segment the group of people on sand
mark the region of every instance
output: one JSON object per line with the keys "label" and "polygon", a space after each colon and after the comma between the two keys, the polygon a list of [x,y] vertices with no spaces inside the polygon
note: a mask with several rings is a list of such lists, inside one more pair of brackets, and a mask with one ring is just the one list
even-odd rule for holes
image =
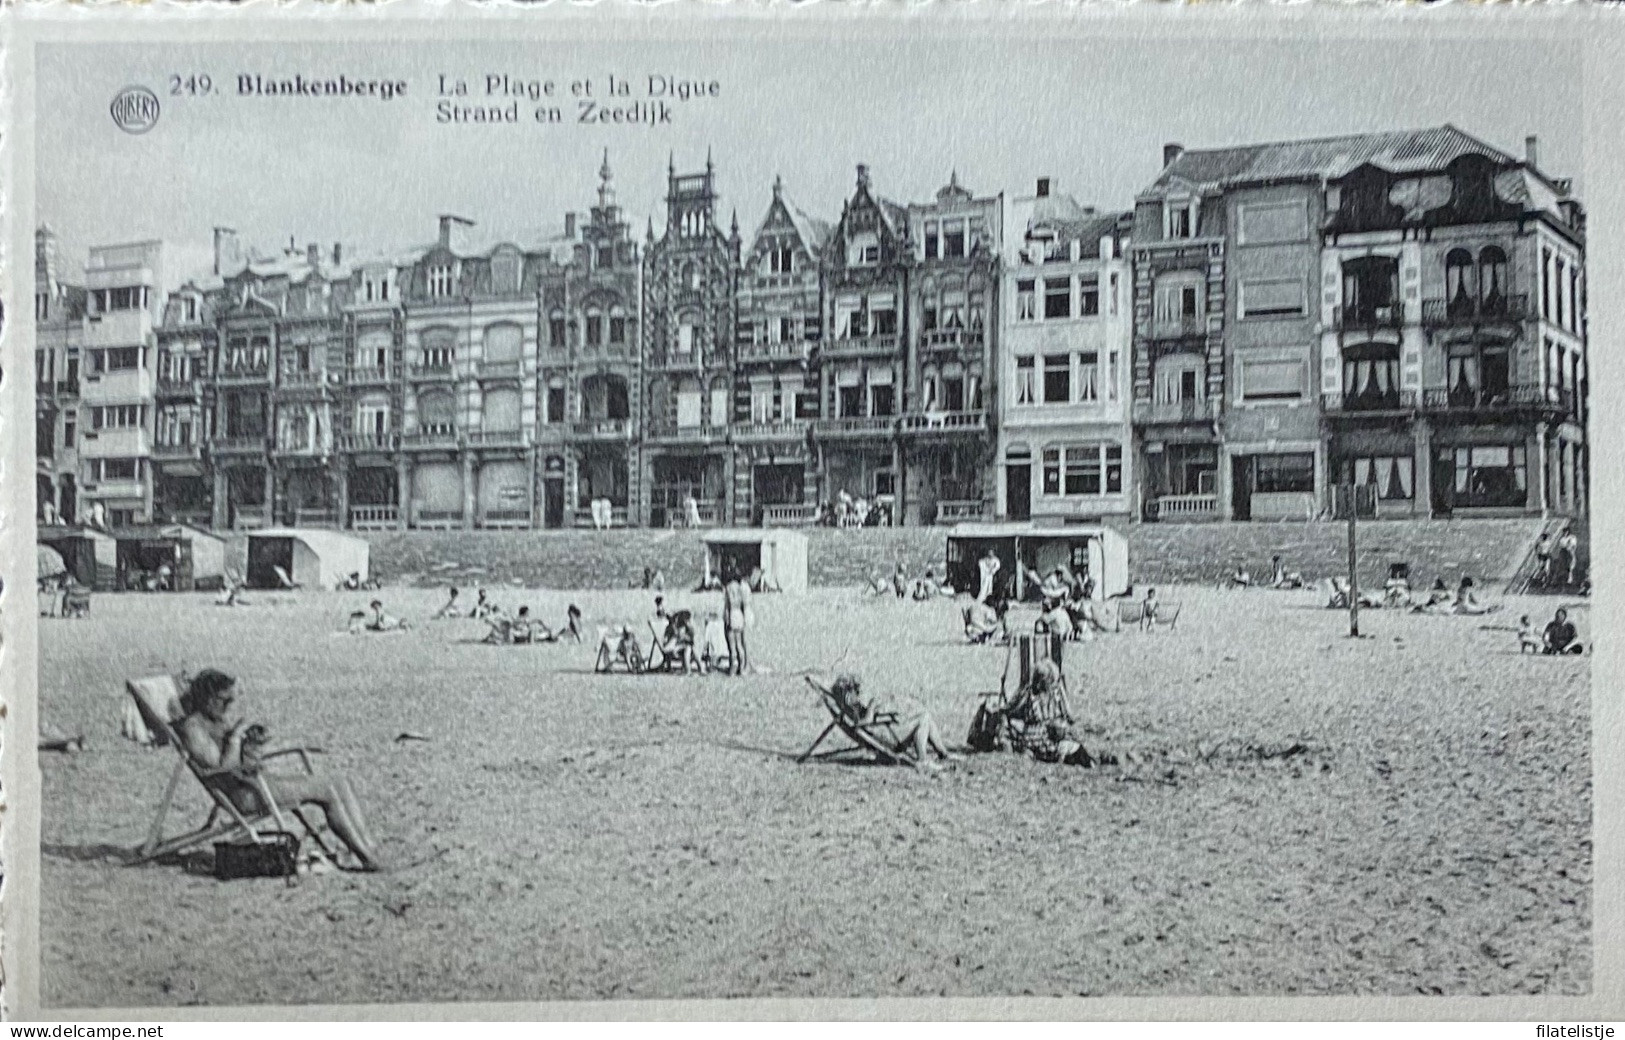
{"label": "group of people on sand", "polygon": [[484,621],[489,628],[483,642],[501,645],[519,645],[558,642],[564,640],[580,641],[582,614],[576,604],[568,604],[565,623],[555,630],[532,614],[528,605],[521,605],[511,613],[491,599],[487,590],[483,588],[477,590],[475,603],[466,609],[459,601],[459,589],[450,587],[447,601],[432,616],[433,621],[467,617]]}
{"label": "group of people on sand", "polygon": [[1583,644],[1579,641],[1578,633],[1565,608],[1557,608],[1551,621],[1538,632],[1529,615],[1521,616],[1518,632],[1520,654],[1533,653],[1544,655],[1580,655],[1584,653]]}
{"label": "group of people on sand", "polygon": [[1302,589],[1306,587],[1306,582],[1301,572],[1288,570],[1281,554],[1273,554],[1270,563],[1270,580],[1266,583],[1256,583],[1245,564],[1238,564],[1225,583],[1226,587],[1233,589],[1259,587],[1284,590]]}
{"label": "group of people on sand", "polygon": [[1543,532],[1538,539],[1535,551],[1536,569],[1531,582],[1538,587],[1545,588],[1589,586],[1581,574],[1578,557],[1579,539],[1571,526],[1565,526],[1554,539],[1550,532]]}
{"label": "group of people on sand", "polygon": [[927,602],[942,596],[954,596],[954,588],[937,578],[935,567],[927,567],[920,577],[911,579],[904,564],[898,562],[889,580],[882,578],[878,571],[871,571],[866,579],[865,593],[876,596],[892,595],[899,600],[909,599],[915,602]]}

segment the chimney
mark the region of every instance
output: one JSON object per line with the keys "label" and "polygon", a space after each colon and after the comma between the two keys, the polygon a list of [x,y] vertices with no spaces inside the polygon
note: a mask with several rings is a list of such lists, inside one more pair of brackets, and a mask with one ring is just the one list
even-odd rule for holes
{"label": "chimney", "polygon": [[577,234],[577,214],[573,212],[567,212],[565,215],[565,236],[567,239],[574,240]]}
{"label": "chimney", "polygon": [[1039,177],[1036,183],[1036,197],[1043,198],[1050,196],[1051,179],[1048,177]]}
{"label": "chimney", "polygon": [[1525,145],[1526,165],[1532,168],[1538,168],[1538,137],[1535,135],[1528,135],[1525,139]]}
{"label": "chimney", "polygon": [[242,263],[240,247],[235,229],[227,227],[214,227],[213,232],[214,272],[215,276],[229,276],[235,274],[241,269]]}
{"label": "chimney", "polygon": [[1169,166],[1183,154],[1184,146],[1178,143],[1170,142],[1163,145],[1163,162],[1165,167]]}
{"label": "chimney", "polygon": [[439,222],[438,243],[440,247],[444,249],[450,247],[451,233],[451,227],[454,218],[448,215],[442,215],[438,217]]}
{"label": "chimney", "polygon": [[321,251],[319,243],[312,242],[307,244],[306,256],[308,265],[313,268],[318,267],[320,263]]}
{"label": "chimney", "polygon": [[341,265],[343,256],[341,243],[335,242],[332,247],[332,263],[336,267]]}
{"label": "chimney", "polygon": [[870,182],[869,167],[865,164],[859,163],[856,168],[857,172],[857,183],[858,187],[865,189],[869,188]]}

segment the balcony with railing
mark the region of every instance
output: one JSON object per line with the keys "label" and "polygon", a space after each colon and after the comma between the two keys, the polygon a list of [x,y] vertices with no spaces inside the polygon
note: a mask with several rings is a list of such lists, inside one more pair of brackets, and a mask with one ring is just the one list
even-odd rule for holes
{"label": "balcony with railing", "polygon": [[1406,414],[1417,410],[1418,394],[1413,390],[1387,390],[1389,391],[1353,394],[1342,392],[1328,392],[1321,395],[1323,411],[1336,414]]}
{"label": "balcony with railing", "polygon": [[889,437],[896,431],[899,420],[899,416],[849,416],[815,420],[814,424],[815,432],[822,437]]}
{"label": "balcony with railing", "polygon": [[391,530],[399,527],[401,514],[399,505],[355,505],[350,508],[350,527],[355,530]]}
{"label": "balcony with railing", "polygon": [[529,438],[523,429],[512,430],[472,430],[465,433],[464,441],[466,446],[480,448],[502,448],[521,449],[529,446]]}
{"label": "balcony with railing", "polygon": [[1164,522],[1205,522],[1219,519],[1218,496],[1212,493],[1202,494],[1177,494],[1161,495],[1150,499],[1147,504],[1147,519]]}
{"label": "balcony with railing", "polygon": [[986,337],[982,329],[964,328],[936,328],[925,331],[921,338],[921,346],[929,351],[938,350],[956,350],[964,348],[980,349]]}
{"label": "balcony with railing", "polygon": [[152,445],[151,454],[154,460],[160,462],[175,461],[196,460],[201,457],[201,444],[194,443],[156,443]]}
{"label": "balcony with railing", "polygon": [[529,508],[519,507],[508,507],[506,508],[488,508],[479,513],[477,522],[479,527],[493,529],[523,529],[531,526],[532,513]]}
{"label": "balcony with railing", "polygon": [[1194,314],[1163,315],[1154,319],[1151,326],[1151,340],[1179,340],[1205,336],[1207,332],[1207,319],[1205,315]]}
{"label": "balcony with railing", "polygon": [[810,342],[789,340],[777,342],[741,342],[736,345],[736,358],[742,363],[786,361],[799,361],[803,359],[812,345]]}
{"label": "balcony with railing", "polygon": [[451,360],[425,363],[412,363],[407,366],[407,376],[410,381],[422,383],[427,382],[448,382],[453,381],[457,378],[455,366]]}
{"label": "balcony with railing", "polygon": [[335,508],[305,507],[299,507],[294,510],[293,520],[296,526],[301,528],[312,527],[337,527],[339,523],[339,511]]}
{"label": "balcony with railing", "polygon": [[587,418],[574,421],[570,427],[571,436],[578,441],[613,442],[624,442],[630,439],[632,422],[629,418]]}
{"label": "balcony with railing", "polygon": [[519,380],[523,375],[523,361],[518,359],[511,360],[482,360],[476,365],[477,378],[481,380]]}
{"label": "balcony with railing", "polygon": [[80,382],[75,378],[74,380],[58,380],[55,384],[55,388],[56,394],[60,397],[77,397],[80,392]]}
{"label": "balcony with railing", "polygon": [[351,453],[388,452],[396,450],[400,443],[400,435],[394,432],[363,431],[340,433],[336,439],[338,450]]}
{"label": "balcony with railing", "polygon": [[1405,315],[1403,304],[1397,301],[1389,304],[1365,306],[1338,306],[1333,308],[1332,327],[1344,332],[1387,330],[1397,330],[1403,326]]}
{"label": "balcony with railing", "polygon": [[[577,508],[571,514],[571,525],[578,529],[592,529],[597,526],[590,505]],[[621,505],[612,505],[610,510],[609,523],[611,528],[625,528],[629,521],[629,510],[627,506]]]}
{"label": "balcony with railing", "polygon": [[713,425],[707,424],[691,426],[680,425],[673,423],[650,424],[648,431],[648,440],[675,443],[709,443],[720,442],[726,439],[730,428],[726,425]]}
{"label": "balcony with railing", "polygon": [[160,375],[155,382],[155,394],[157,398],[176,400],[201,400],[202,380],[195,378],[173,378]]}
{"label": "balcony with railing", "polygon": [[1487,414],[1534,413],[1574,415],[1577,401],[1573,391],[1565,388],[1515,385],[1497,388],[1474,387],[1432,388],[1424,390],[1422,406],[1424,411],[1432,413],[1463,412]]}
{"label": "balcony with railing", "polygon": [[774,504],[761,506],[762,527],[806,527],[816,523],[819,509],[818,504],[806,503],[796,504]]}
{"label": "balcony with railing", "polygon": [[1528,293],[1489,296],[1481,300],[1466,298],[1447,299],[1443,298],[1424,299],[1422,303],[1422,323],[1429,327],[1471,326],[1477,325],[1515,323],[1531,318]]}
{"label": "balcony with railing", "polygon": [[219,455],[264,454],[269,446],[269,436],[263,432],[256,434],[227,434],[214,437],[210,445],[213,454]]}
{"label": "balcony with railing", "polygon": [[1218,415],[1218,401],[1213,399],[1180,399],[1169,401],[1152,401],[1138,400],[1134,402],[1132,412],[1134,422],[1142,424],[1172,424],[1198,422],[1209,423]]}
{"label": "balcony with railing", "polygon": [[460,509],[454,510],[441,510],[419,509],[416,514],[414,520],[415,525],[421,528],[436,529],[455,529],[465,526],[464,512]]}
{"label": "balcony with railing", "polygon": [[965,434],[981,434],[987,430],[986,412],[979,410],[961,410],[906,414],[902,419],[900,427],[904,435],[919,436]]}
{"label": "balcony with railing", "polygon": [[733,427],[734,440],[739,441],[798,441],[804,438],[812,421],[804,419],[780,419],[737,423]]}
{"label": "balcony with railing", "polygon": [[458,431],[454,427],[446,426],[421,427],[417,430],[403,434],[401,439],[402,447],[408,450],[445,450],[458,448],[461,443]]}
{"label": "balcony with railing", "polygon": [[832,358],[891,356],[895,355],[899,346],[899,337],[894,334],[857,337],[846,337],[833,339],[824,344],[821,352],[825,357]]}
{"label": "balcony with railing", "polygon": [[347,382],[351,387],[387,385],[391,382],[391,374],[388,369],[379,367],[364,367],[352,366],[347,371]]}
{"label": "balcony with railing", "polygon": [[935,524],[942,525],[981,520],[986,514],[986,504],[980,499],[961,499],[959,500],[939,500],[936,505]]}
{"label": "balcony with railing", "polygon": [[229,364],[221,366],[216,373],[217,383],[232,385],[265,383],[271,380],[271,368],[268,362],[259,364],[245,363],[233,365]]}
{"label": "balcony with railing", "polygon": [[325,370],[289,370],[281,373],[278,380],[278,389],[282,391],[310,393],[324,391],[328,385]]}

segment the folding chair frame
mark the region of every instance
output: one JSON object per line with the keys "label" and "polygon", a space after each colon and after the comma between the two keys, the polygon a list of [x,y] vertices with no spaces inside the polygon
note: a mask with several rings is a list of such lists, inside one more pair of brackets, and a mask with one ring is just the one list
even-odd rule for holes
{"label": "folding chair frame", "polygon": [[[860,723],[848,716],[833,693],[810,677],[805,680],[819,695],[831,718],[830,722],[808,748],[796,759],[799,765],[813,759],[838,761],[859,754],[862,760],[872,760],[884,765],[899,765],[918,766],[919,762],[910,755],[898,751],[872,731],[897,723],[897,716],[893,713],[882,713],[867,722]],[[838,729],[851,741],[851,746],[819,751],[818,747]]]}
{"label": "folding chair frame", "polygon": [[[145,841],[126,865],[141,865],[162,857],[196,848],[220,838],[241,836],[256,844],[263,844],[268,840],[262,832],[263,825],[271,821],[279,831],[288,831],[287,821],[262,775],[233,770],[210,770],[203,767],[189,754],[170,720],[154,714],[134,681],[125,684],[149,730],[162,734],[180,758],[172,772]],[[164,825],[183,775],[190,772],[209,795],[213,804],[203,824],[192,831],[165,839],[163,835]],[[244,814],[210,780],[228,772],[252,784],[266,811],[254,814]],[[293,807],[289,812],[328,858],[337,861],[336,851],[328,845],[301,807]],[[297,756],[308,774],[315,773],[309,757],[312,749],[290,748],[262,755],[261,762],[285,756]]]}

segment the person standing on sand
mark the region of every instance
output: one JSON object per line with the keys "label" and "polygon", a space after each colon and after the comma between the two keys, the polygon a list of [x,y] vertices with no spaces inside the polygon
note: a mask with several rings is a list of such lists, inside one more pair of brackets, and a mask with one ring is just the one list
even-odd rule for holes
{"label": "person standing on sand", "polygon": [[733,569],[724,585],[724,623],[729,656],[730,674],[743,675],[748,667],[748,659],[746,645],[746,630],[750,616],[749,600],[750,594],[748,586],[738,569]]}
{"label": "person standing on sand", "polygon": [[1000,569],[1001,563],[994,549],[990,546],[985,551],[979,563],[979,583],[976,601],[985,604],[993,593],[995,577]]}

